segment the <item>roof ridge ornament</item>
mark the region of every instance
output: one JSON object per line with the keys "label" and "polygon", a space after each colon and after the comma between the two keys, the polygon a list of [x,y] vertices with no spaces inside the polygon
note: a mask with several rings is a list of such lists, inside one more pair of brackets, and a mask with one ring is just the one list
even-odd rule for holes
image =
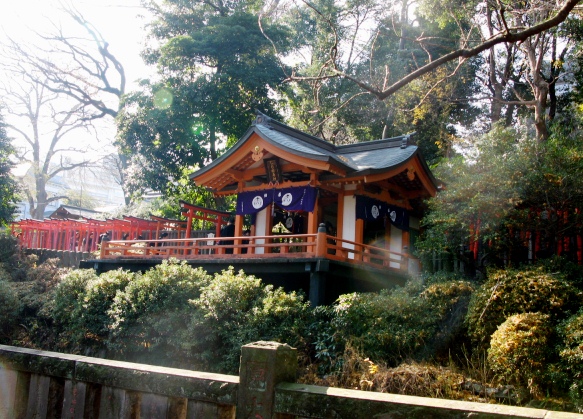
{"label": "roof ridge ornament", "polygon": [[256,114],[257,116],[255,120],[253,121],[253,125],[265,125],[269,126],[269,125],[272,120],[270,117],[264,114],[258,110],[256,110]]}

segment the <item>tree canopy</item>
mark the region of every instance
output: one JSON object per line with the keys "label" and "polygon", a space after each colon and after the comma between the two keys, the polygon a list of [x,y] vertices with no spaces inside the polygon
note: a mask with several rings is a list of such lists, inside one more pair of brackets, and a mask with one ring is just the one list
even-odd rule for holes
{"label": "tree canopy", "polygon": [[561,238],[580,228],[583,202],[583,144],[579,116],[569,121],[561,120],[552,126],[549,140],[542,144],[527,132],[498,126],[478,141],[475,155],[452,159],[439,166],[436,174],[446,183],[446,189],[429,201],[430,211],[425,220],[426,231],[422,243],[418,246],[422,253],[447,252],[462,260],[471,261],[472,257],[464,254],[468,245],[478,239],[483,245],[484,256],[490,262],[496,262],[501,255],[516,256],[525,249],[524,237],[512,233],[535,231],[541,233],[541,258],[556,254],[558,246],[564,249],[563,254],[576,260],[575,254],[570,254],[577,246],[562,246]]}
{"label": "tree canopy", "polygon": [[0,225],[4,225],[12,220],[14,215],[17,189],[17,185],[14,179],[11,175],[11,171],[13,164],[11,157],[14,151],[7,133],[2,112],[0,115]]}
{"label": "tree canopy", "polygon": [[[513,3],[447,2],[428,0],[421,1],[414,11],[408,0],[385,3],[381,9],[376,2],[351,2],[339,6],[327,1],[299,4],[297,14],[310,16],[328,31],[323,44],[316,35],[306,42],[312,46],[323,45],[311,55],[308,66],[297,65],[288,76],[287,81],[305,85],[315,98],[324,99],[323,87],[353,85],[344,91],[353,91],[333,109],[338,110],[352,97],[364,92],[391,106],[397,93],[413,87],[421,81],[424,85],[416,95],[417,104],[432,98],[447,98],[451,108],[462,103],[488,101],[492,107],[492,121],[499,120],[502,107],[508,108],[510,118],[514,117],[514,110],[519,106],[532,110],[533,119],[539,140],[544,141],[548,136],[546,111],[550,106],[552,120],[553,113],[555,86],[561,74],[562,62],[571,47],[568,36],[556,29],[562,27],[578,2],[569,0],[554,4],[543,2]],[[456,98],[443,94],[443,84],[461,81],[466,90]],[[472,84],[482,84],[480,94],[472,90]],[[335,93],[331,100],[337,100],[340,89],[332,87]],[[347,15],[351,17],[342,22],[338,17]],[[367,16],[367,24],[358,19],[363,16]],[[321,110],[316,103],[310,111]],[[481,70],[477,72],[476,64],[480,64]]]}
{"label": "tree canopy", "polygon": [[[141,156],[133,162],[139,169],[139,183],[163,191],[173,190],[183,169],[202,165],[216,158],[227,143],[236,140],[248,126],[256,109],[273,115],[277,114],[277,100],[272,93],[278,91],[285,76],[271,48],[271,44],[264,36],[251,9],[251,5],[246,3],[192,2],[187,5],[180,1],[167,1],[160,5],[152,2],[150,6],[156,17],[151,28],[151,36],[158,43],[143,53],[147,62],[156,65],[159,71],[159,80],[142,82],[143,90],[127,95],[119,120],[119,141],[127,152]],[[263,29],[270,37],[286,43],[285,31],[277,25],[264,24]]]}

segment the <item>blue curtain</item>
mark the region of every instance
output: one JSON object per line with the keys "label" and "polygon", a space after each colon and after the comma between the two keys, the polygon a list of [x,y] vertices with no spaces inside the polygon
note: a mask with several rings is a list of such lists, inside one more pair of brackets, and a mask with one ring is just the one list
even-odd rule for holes
{"label": "blue curtain", "polygon": [[294,187],[279,189],[273,189],[257,191],[239,193],[237,197],[237,203],[236,214],[240,215],[255,214],[274,202],[281,208],[288,211],[301,211],[313,212],[317,195],[317,189],[309,186],[303,187]]}
{"label": "blue curtain", "polygon": [[402,230],[409,231],[409,218],[408,211],[402,208],[382,202],[376,199],[360,195],[356,195],[356,219],[362,219],[368,221],[373,221],[387,218],[393,225]]}

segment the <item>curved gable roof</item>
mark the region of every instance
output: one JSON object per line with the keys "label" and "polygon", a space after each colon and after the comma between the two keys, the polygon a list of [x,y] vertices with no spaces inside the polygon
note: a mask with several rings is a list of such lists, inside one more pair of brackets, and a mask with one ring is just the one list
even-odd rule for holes
{"label": "curved gable roof", "polygon": [[406,163],[417,155],[424,168],[437,189],[437,183],[418,152],[418,147],[411,143],[412,134],[386,139],[347,145],[337,146],[274,120],[265,115],[259,113],[256,119],[247,131],[235,145],[217,159],[190,176],[194,181],[201,176],[217,168],[217,176],[231,167],[220,167],[240,150],[247,141],[255,134],[267,143],[282,151],[298,157],[305,161],[305,159],[320,163],[325,163],[338,168],[348,177],[383,172],[396,168]]}

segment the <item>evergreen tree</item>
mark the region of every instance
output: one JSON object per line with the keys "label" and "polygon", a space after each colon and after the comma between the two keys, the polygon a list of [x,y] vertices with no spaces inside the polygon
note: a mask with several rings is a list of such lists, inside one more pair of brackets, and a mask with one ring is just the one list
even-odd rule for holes
{"label": "evergreen tree", "polygon": [[16,199],[17,185],[10,172],[13,165],[10,159],[13,149],[10,143],[6,130],[6,126],[2,114],[0,114],[0,225],[4,225],[13,220]]}
{"label": "evergreen tree", "polygon": [[265,22],[259,27],[255,5],[249,2],[194,1],[186,3],[178,0],[166,0],[162,5],[150,4],[156,18],[151,27],[151,35],[159,44],[143,53],[147,62],[158,66],[160,80],[143,82],[144,90],[127,96],[119,120],[119,141],[127,151],[142,157],[140,169],[133,172],[136,185],[147,186],[164,191],[173,190],[184,167],[201,166],[217,157],[225,145],[241,136],[252,121],[255,109],[277,116],[277,103],[272,92],[278,91],[285,76],[264,33],[281,45],[286,33],[280,28]]}

